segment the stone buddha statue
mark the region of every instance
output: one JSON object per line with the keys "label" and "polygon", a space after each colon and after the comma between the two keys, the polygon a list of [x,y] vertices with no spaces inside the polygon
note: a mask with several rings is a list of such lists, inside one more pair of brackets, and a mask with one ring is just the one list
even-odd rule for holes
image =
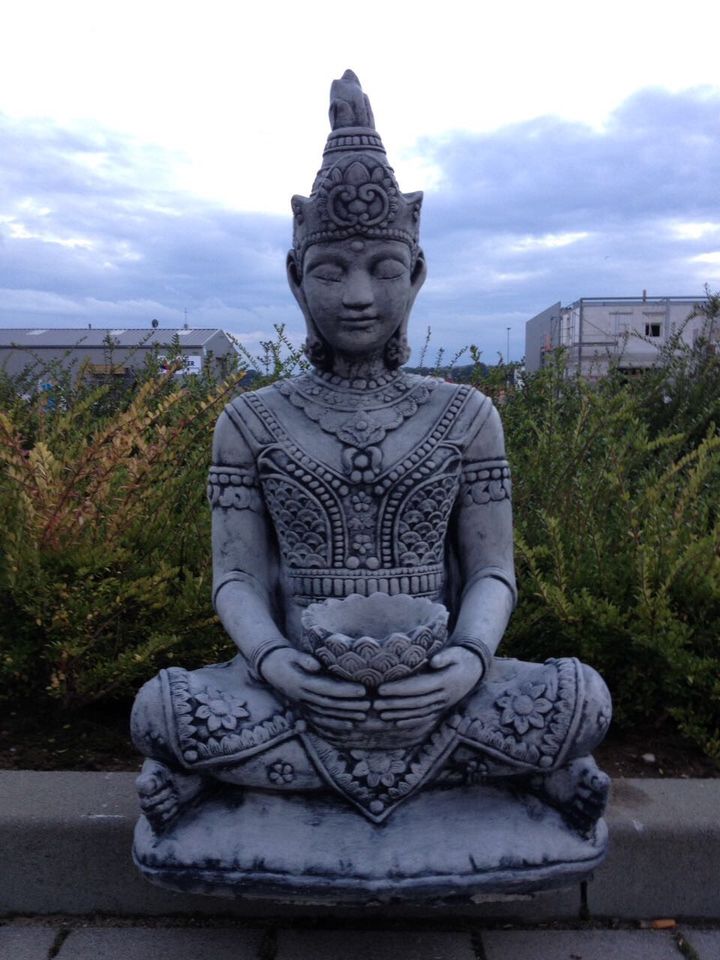
{"label": "stone buddha statue", "polygon": [[[495,656],[516,600],[512,542],[511,483],[500,418],[489,399],[472,387],[406,373],[408,315],[427,273],[418,235],[422,193],[402,194],[375,126],[370,106],[355,75],[348,70],[331,88],[331,131],[310,197],[293,197],[293,246],[287,258],[288,282],[305,318],[310,372],[234,398],[217,421],[208,487],[213,526],[213,601],[220,620],[240,652],[231,662],[190,671],[175,666],[164,670],[141,689],[132,714],[133,741],[146,758],[138,784],[142,813],[134,855],[144,873],[161,883],[233,892],[257,884],[272,836],[294,822],[292,846],[305,828],[356,837],[355,848],[372,849],[373,881],[356,858],[352,869],[296,861],[267,868],[281,888],[321,874],[366,891],[383,889],[382,865],[397,822],[404,838],[426,834],[430,807],[440,847],[445,815],[473,836],[502,822],[516,837],[481,841],[499,863],[486,862],[464,886],[502,889],[516,843],[518,864],[532,864],[523,836],[538,860],[527,886],[548,881],[547,862],[571,865],[557,876],[577,877],[601,860],[606,846],[602,818],[609,782],[589,755],[605,734],[612,713],[607,688],[595,670],[569,657],[535,664]],[[215,853],[202,846],[214,834],[236,851]],[[244,847],[259,822],[263,837]]]}

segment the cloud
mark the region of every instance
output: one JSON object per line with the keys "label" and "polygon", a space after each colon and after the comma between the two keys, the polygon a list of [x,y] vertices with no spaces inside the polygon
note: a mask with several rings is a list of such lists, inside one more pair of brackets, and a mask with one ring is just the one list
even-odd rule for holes
{"label": "cloud", "polygon": [[148,327],[153,316],[168,326],[183,323],[185,309],[192,324],[226,326],[245,336],[289,319],[302,327],[285,281],[284,262],[290,230],[289,218],[232,212],[170,190],[165,172],[174,158],[158,149],[142,148],[116,137],[69,132],[37,124],[0,119],[0,288],[0,323],[6,327],[36,324],[73,325],[116,323]]}
{"label": "cloud", "polygon": [[[436,171],[436,184],[425,195],[422,241],[429,261],[430,277],[416,304],[412,340],[419,345],[429,324],[433,330],[433,345],[453,352],[470,341],[478,344],[489,361],[503,348],[510,325],[513,357],[523,354],[524,321],[557,299],[567,303],[581,296],[641,295],[699,295],[705,282],[720,287],[717,185],[720,181],[720,90],[704,88],[676,93],[655,89],[641,91],[622,104],[601,129],[548,116],[481,134],[459,133],[417,143],[417,161]],[[2,325],[148,325],[153,316],[168,326],[182,323],[186,308],[190,323],[222,326],[246,339],[268,337],[274,323],[287,323],[294,338],[301,337],[302,321],[285,283],[284,260],[290,236],[289,217],[232,211],[177,192],[168,173],[178,159],[173,154],[101,131],[65,130],[46,123],[0,119],[0,319]]]}
{"label": "cloud", "polygon": [[698,90],[675,94],[653,89],[639,92],[625,102],[601,129],[550,117],[543,117],[484,135],[459,135],[430,149],[443,174],[436,210],[438,221],[455,212],[458,225],[527,232],[583,230],[591,217],[594,224],[613,223],[631,216],[673,215],[695,220],[717,203],[716,181],[710,174],[718,171],[717,138],[720,131],[720,91]]}
{"label": "cloud", "polygon": [[645,287],[651,295],[699,295],[705,283],[719,287],[717,185],[720,181],[720,157],[716,147],[720,130],[720,90],[700,89],[675,93],[655,89],[640,91],[620,106],[602,129],[547,116],[480,135],[457,134],[442,141],[417,145],[441,171],[438,189],[426,196],[423,214],[424,243],[431,271],[423,317],[433,324],[441,339],[456,328],[482,346],[493,344],[487,359],[494,359],[493,350],[503,349],[507,324],[512,326],[514,356],[521,355],[525,320],[558,299],[568,303],[581,296],[640,295]]}

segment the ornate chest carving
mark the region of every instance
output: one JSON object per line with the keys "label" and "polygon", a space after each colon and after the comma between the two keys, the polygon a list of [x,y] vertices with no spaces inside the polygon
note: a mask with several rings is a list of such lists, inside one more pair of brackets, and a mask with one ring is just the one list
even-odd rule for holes
{"label": "ornate chest carving", "polygon": [[[467,399],[468,388],[458,387],[440,415],[429,427],[422,442],[408,456],[372,476],[354,469],[340,472],[308,454],[286,432],[284,426],[255,393],[244,397],[273,440],[262,448],[257,460],[258,479],[276,534],[287,581],[294,599],[304,604],[328,597],[378,592],[401,593],[438,598],[444,589],[445,533],[461,484],[462,450],[450,437],[452,425]],[[353,437],[354,464],[362,447]],[[341,444],[345,438],[339,427],[337,440]],[[375,433],[373,446],[383,444]]]}

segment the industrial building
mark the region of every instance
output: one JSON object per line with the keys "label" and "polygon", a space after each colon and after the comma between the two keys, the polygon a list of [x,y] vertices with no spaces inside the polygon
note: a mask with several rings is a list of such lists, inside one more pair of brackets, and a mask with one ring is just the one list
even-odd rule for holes
{"label": "industrial building", "polygon": [[229,336],[221,329],[186,327],[180,328],[12,328],[0,329],[0,369],[14,377],[28,372],[41,378],[56,365],[78,372],[131,377],[133,372],[144,366],[149,355],[153,354],[162,362],[179,347],[187,373],[198,373],[210,362],[219,373],[237,353]]}
{"label": "industrial building", "polygon": [[526,323],[525,360],[527,372],[533,372],[542,368],[552,353],[560,348],[564,349],[568,373],[582,375],[591,379],[603,376],[613,364],[631,374],[653,366],[660,348],[677,332],[684,342],[692,345],[706,324],[706,318],[699,310],[704,301],[704,296],[688,297],[673,296],[650,297],[644,292],[642,297],[583,297],[564,307],[559,301],[539,313]]}

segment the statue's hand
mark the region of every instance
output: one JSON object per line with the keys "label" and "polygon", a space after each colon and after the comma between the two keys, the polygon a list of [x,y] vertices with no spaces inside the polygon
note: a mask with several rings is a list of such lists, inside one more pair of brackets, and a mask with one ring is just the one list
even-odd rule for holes
{"label": "statue's hand", "polygon": [[351,730],[355,722],[365,720],[370,706],[365,687],[360,684],[339,681],[326,675],[318,676],[321,666],[317,659],[293,648],[283,647],[272,651],[264,658],[261,668],[263,679],[290,700],[302,705],[306,713],[310,714],[315,725],[334,731]]}
{"label": "statue's hand", "polygon": [[405,680],[382,684],[378,689],[380,697],[372,704],[383,720],[392,721],[399,727],[409,727],[439,719],[440,715],[453,706],[475,688],[482,678],[484,670],[481,659],[469,649],[459,646],[450,646],[433,657],[430,662],[430,671],[410,677]]}

